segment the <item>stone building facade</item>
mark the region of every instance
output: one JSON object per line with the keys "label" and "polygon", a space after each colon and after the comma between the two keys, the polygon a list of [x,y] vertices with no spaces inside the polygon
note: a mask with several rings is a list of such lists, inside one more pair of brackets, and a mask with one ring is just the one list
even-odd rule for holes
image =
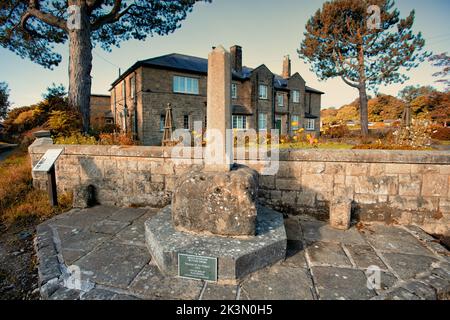
{"label": "stone building facade", "polygon": [[101,126],[107,124],[113,124],[113,115],[111,112],[111,99],[110,95],[92,94],[90,98],[90,119],[91,125],[96,126],[96,125]]}
{"label": "stone building facade", "polygon": [[[194,122],[201,122],[206,128],[207,75],[208,63],[206,59],[178,54],[171,54],[137,62],[113,83],[111,89],[111,109],[115,123],[125,132],[130,133],[143,145],[161,145],[167,104],[172,104],[173,124],[174,128],[181,128],[192,131],[194,127]],[[296,130],[302,128],[318,136],[320,130],[321,92],[305,85],[305,80],[297,73],[291,74],[291,62],[288,56],[284,58],[282,75],[275,74],[264,65],[254,69],[242,66],[242,47],[234,46],[230,48],[232,71],[232,100],[233,128],[263,130],[280,129],[281,134],[291,134]]]}

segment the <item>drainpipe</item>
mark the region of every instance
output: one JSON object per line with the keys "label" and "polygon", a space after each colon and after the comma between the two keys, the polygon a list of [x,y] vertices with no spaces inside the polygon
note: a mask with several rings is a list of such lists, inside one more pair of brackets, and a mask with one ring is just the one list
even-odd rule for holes
{"label": "drainpipe", "polygon": [[[275,115],[276,114],[275,109],[275,98],[276,100],[275,93],[274,82],[275,76],[272,74],[272,109],[272,128],[274,129],[276,128],[276,124]],[[280,136],[282,131],[280,127]]]}
{"label": "drainpipe", "polygon": [[137,76],[135,71],[134,74],[133,78],[134,84],[133,83],[134,88],[133,106],[134,110],[134,124],[133,122],[134,128],[134,139],[137,140],[138,140],[138,121],[137,102],[137,88],[136,84],[137,84],[136,78]]}

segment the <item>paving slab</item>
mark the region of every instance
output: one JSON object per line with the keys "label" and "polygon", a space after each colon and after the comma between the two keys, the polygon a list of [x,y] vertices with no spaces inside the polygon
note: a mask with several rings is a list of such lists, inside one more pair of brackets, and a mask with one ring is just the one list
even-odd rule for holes
{"label": "paving slab", "polygon": [[295,267],[308,268],[307,261],[306,263],[305,251],[303,245],[303,241],[297,240],[288,240],[287,243],[285,260],[279,262],[281,265],[286,266]]}
{"label": "paving slab", "polygon": [[69,212],[65,214],[57,216],[47,222],[53,225],[64,226],[81,229],[87,229],[96,223],[107,218],[117,211],[119,211],[119,208],[102,206],[80,210],[76,209]]}
{"label": "paving slab", "polygon": [[199,299],[201,291],[204,285],[203,281],[190,280],[176,277],[170,277],[163,275],[156,265],[150,264],[145,266],[130,286],[130,291],[139,295],[145,296],[146,299],[152,299],[156,300],[163,299],[186,300]]}
{"label": "paving slab", "polygon": [[302,228],[304,237],[307,242],[315,242],[319,241],[339,243],[350,244],[366,244],[366,242],[359,232],[354,227],[348,230],[343,231],[331,228],[326,222],[316,221],[304,221],[300,220],[300,224]]}
{"label": "paving slab", "polygon": [[89,231],[97,233],[101,233],[106,234],[113,235],[117,233],[121,230],[125,228],[126,226],[130,225],[130,222],[123,222],[114,220],[106,219],[104,220],[103,220],[93,224],[89,229]]}
{"label": "paving slab", "polygon": [[387,270],[387,268],[380,258],[378,256],[374,250],[370,246],[366,245],[346,245],[346,247],[357,267],[366,269],[371,266],[376,266],[383,270]]}
{"label": "paving slab", "polygon": [[[369,224],[363,228],[341,231],[330,228],[326,223],[302,216],[280,219],[280,224],[285,226],[288,237],[285,259],[265,269],[247,276],[238,287],[185,279],[162,274],[152,260],[144,241],[144,223],[161,209],[139,208],[119,208],[100,206],[82,210],[76,209],[48,220],[36,228],[35,246],[37,253],[39,284],[42,298],[61,300],[83,299],[90,300],[180,299],[213,299],[217,300],[284,299],[406,299],[410,300],[425,299],[447,299],[450,295],[450,263],[446,261],[450,252],[419,228],[388,226]],[[57,280],[71,264],[81,268],[82,279],[94,282],[95,286],[91,291],[84,293],[61,286]],[[372,265],[381,267],[381,288],[376,292],[367,288],[365,269]],[[195,249],[195,242],[190,245]]]}
{"label": "paving slab", "polygon": [[405,230],[400,228],[381,225],[373,225],[368,232],[363,233],[370,244],[380,251],[387,252],[394,252],[419,255],[434,256],[434,254],[428,249],[415,237]]}
{"label": "paving slab", "polygon": [[388,272],[381,271],[380,280],[380,289],[381,291],[385,291],[390,289],[394,287],[398,282],[399,281],[397,277],[395,277],[392,273]]}
{"label": "paving slab", "polygon": [[202,296],[202,300],[236,300],[237,296],[238,286],[234,285],[219,285],[212,283],[207,283],[204,291]]}
{"label": "paving slab", "polygon": [[147,250],[141,247],[120,244],[112,242],[107,242],[77,261],[76,265],[80,268],[82,272],[91,273],[87,277],[89,280],[98,284],[121,288],[127,288],[135,277],[150,260],[150,256]]}
{"label": "paving slab", "polygon": [[426,256],[405,254],[395,253],[383,253],[383,257],[384,257],[388,265],[397,273],[399,277],[405,280],[415,277],[418,274],[423,272],[428,271],[433,263],[438,261],[437,259],[432,257]]}
{"label": "paving slab", "polygon": [[367,283],[367,279],[364,273],[359,270],[329,267],[312,267],[313,277],[321,300],[366,300],[375,296],[376,292],[373,290],[368,288]]}
{"label": "paving slab", "polygon": [[350,261],[346,255],[340,244],[331,243],[325,242],[316,242],[307,246],[306,251],[309,257],[312,264],[317,266],[322,265],[326,265],[346,267],[351,267],[352,265]]}
{"label": "paving slab", "polygon": [[50,300],[79,300],[81,292],[78,290],[71,289],[65,288],[60,288],[50,296]]}
{"label": "paving slab", "polygon": [[398,288],[393,291],[387,294],[384,300],[421,300],[421,298],[413,294],[407,290],[403,288]]}
{"label": "paving slab", "polygon": [[117,294],[118,293],[109,290],[101,289],[94,288],[88,292],[83,295],[82,294],[81,300],[113,300]]}
{"label": "paving slab", "polygon": [[309,273],[307,269],[286,267],[277,265],[267,270],[262,270],[257,272],[244,281],[241,287],[242,289],[249,298],[253,300],[310,300],[314,298],[313,293],[313,285]]}
{"label": "paving slab", "polygon": [[117,211],[113,213],[110,217],[111,220],[115,220],[125,222],[131,222],[135,220],[144,215],[147,211],[147,209],[143,208],[124,208],[122,209]]}

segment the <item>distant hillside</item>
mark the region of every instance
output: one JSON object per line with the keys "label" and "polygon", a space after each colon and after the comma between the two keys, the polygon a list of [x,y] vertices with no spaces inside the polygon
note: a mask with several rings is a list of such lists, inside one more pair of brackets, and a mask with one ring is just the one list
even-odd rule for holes
{"label": "distant hillside", "polygon": [[[433,92],[428,94],[422,95],[417,97],[410,102],[412,113],[414,118],[420,118],[433,120],[446,119],[450,118],[450,92],[445,93],[441,92]],[[395,120],[400,119],[407,102],[390,95],[379,94],[377,97],[370,99],[368,103],[369,119],[370,122],[381,122],[385,120]],[[334,124],[354,120],[359,120],[359,100],[357,99],[351,103],[343,106],[338,109],[323,109],[321,112],[321,117],[324,124]]]}

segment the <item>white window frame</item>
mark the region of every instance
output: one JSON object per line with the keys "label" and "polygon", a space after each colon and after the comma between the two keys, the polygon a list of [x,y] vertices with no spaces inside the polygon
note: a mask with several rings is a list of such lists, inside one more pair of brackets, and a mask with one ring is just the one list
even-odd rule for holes
{"label": "white window frame", "polygon": [[200,79],[196,78],[181,76],[173,76],[173,92],[176,93],[189,94],[198,95],[199,93],[199,80]]}
{"label": "white window frame", "polygon": [[259,99],[263,100],[267,100],[268,98],[268,86],[263,84],[260,84],[259,87],[259,91],[258,89],[259,95]]}
{"label": "white window frame", "polygon": [[300,91],[296,90],[294,90],[292,91],[293,99],[293,103],[300,103]]}
{"label": "white window frame", "polygon": [[236,83],[232,83],[231,88],[231,93],[232,99],[237,99],[238,95],[238,91],[237,93],[238,88],[236,87],[238,87]]}
{"label": "white window frame", "polygon": [[136,81],[135,83],[136,79],[134,75],[130,78],[130,91],[131,91],[130,93],[131,99],[135,99],[136,91]]}
{"label": "white window frame", "polygon": [[232,115],[232,125],[233,129],[240,130],[247,130],[248,126],[247,116],[243,115]]}
{"label": "white window frame", "polygon": [[277,96],[277,102],[279,107],[284,107],[284,95],[280,93],[278,93]]}
{"label": "white window frame", "polygon": [[258,118],[258,126],[259,130],[267,130],[267,113],[259,113]]}
{"label": "white window frame", "polygon": [[306,130],[309,131],[315,131],[315,119],[307,119],[306,124]]}
{"label": "white window frame", "polygon": [[[292,115],[291,120],[291,129],[292,131],[296,131],[300,129],[300,116],[298,115]],[[296,120],[297,124],[295,127],[293,124]]]}

